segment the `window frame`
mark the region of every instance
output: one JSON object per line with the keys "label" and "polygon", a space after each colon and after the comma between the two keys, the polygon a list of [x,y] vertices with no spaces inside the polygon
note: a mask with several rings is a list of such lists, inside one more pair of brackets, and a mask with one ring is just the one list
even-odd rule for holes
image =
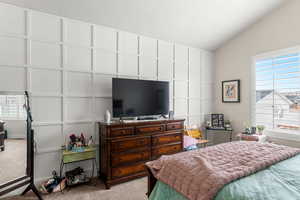
{"label": "window frame", "polygon": [[[250,69],[250,103],[249,107],[250,111],[250,122],[252,126],[256,126],[256,61],[259,60],[267,59],[272,57],[276,57],[289,54],[296,53],[300,53],[300,46],[295,46],[293,47],[287,48],[271,51],[259,54],[256,55],[252,57],[252,63]],[[284,129],[287,131],[289,131],[289,129]],[[274,120],[274,115],[273,117],[273,122]],[[273,127],[273,129],[275,128],[276,130],[276,127]],[[274,121],[273,124],[274,126]]]}
{"label": "window frame", "polygon": [[[26,112],[24,109],[24,116],[20,116],[20,112],[18,108],[17,112],[17,116],[13,117],[9,117],[5,116],[3,118],[0,114],[0,120],[5,120],[18,121],[22,121],[26,120]],[[15,92],[9,91],[0,91],[0,95],[3,96],[23,96],[24,98],[24,102],[25,104],[25,99],[24,92],[20,92],[16,91]]]}

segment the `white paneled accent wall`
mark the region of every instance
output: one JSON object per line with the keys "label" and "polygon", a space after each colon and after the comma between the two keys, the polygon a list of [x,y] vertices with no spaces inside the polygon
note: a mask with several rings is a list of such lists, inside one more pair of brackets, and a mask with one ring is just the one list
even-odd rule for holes
{"label": "white paneled accent wall", "polygon": [[37,144],[36,165],[36,174],[39,179],[50,175],[53,169],[59,169],[60,148],[70,133],[85,133],[97,139],[98,132],[96,122],[103,119],[104,114],[107,109],[112,110],[112,77],[121,77],[139,79],[170,81],[170,110],[174,110],[176,117],[186,118],[186,125],[200,125],[203,121],[203,115],[212,111],[212,53],[210,52],[134,34],[110,28],[16,7],[0,3],[0,91],[21,91],[28,90],[32,98],[32,107]]}

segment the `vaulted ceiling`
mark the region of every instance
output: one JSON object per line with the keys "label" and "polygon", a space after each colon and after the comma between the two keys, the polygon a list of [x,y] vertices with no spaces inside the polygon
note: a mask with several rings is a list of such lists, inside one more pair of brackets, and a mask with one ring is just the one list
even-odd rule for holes
{"label": "vaulted ceiling", "polygon": [[172,41],[209,50],[214,50],[243,30],[288,0],[0,0],[1,2],[5,2],[58,15],[85,21],[97,24],[100,24],[131,32],[160,39]]}

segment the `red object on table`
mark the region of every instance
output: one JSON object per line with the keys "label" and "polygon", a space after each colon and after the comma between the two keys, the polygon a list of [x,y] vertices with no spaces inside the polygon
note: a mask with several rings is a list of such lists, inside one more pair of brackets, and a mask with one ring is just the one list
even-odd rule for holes
{"label": "red object on table", "polygon": [[259,141],[259,140],[262,135],[254,134],[251,135],[240,133],[236,136],[240,137],[241,140],[250,141]]}

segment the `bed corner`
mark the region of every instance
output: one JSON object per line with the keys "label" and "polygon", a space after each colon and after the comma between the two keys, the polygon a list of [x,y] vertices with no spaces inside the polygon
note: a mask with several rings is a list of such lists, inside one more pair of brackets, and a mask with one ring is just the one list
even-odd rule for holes
{"label": "bed corner", "polygon": [[150,195],[154,188],[157,181],[157,179],[156,179],[148,166],[146,166],[148,177],[148,190],[146,195],[147,195],[149,199]]}

